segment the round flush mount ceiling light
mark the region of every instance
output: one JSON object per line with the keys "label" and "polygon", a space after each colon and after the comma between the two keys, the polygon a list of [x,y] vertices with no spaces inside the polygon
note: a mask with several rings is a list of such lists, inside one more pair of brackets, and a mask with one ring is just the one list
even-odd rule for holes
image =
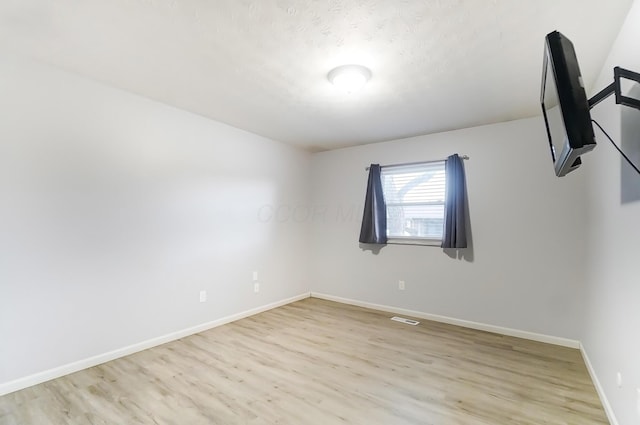
{"label": "round flush mount ceiling light", "polygon": [[371,71],[366,67],[359,65],[344,65],[333,69],[329,72],[327,77],[330,82],[339,89],[347,93],[352,93],[362,88],[371,77]]}

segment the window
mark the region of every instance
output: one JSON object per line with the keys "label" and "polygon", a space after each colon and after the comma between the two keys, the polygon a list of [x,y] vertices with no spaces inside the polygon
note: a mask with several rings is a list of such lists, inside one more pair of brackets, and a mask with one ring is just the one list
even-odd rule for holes
{"label": "window", "polygon": [[418,164],[382,167],[381,172],[381,179],[386,206],[387,222],[387,237],[398,242],[405,241],[442,241],[443,231],[445,195],[445,160]]}

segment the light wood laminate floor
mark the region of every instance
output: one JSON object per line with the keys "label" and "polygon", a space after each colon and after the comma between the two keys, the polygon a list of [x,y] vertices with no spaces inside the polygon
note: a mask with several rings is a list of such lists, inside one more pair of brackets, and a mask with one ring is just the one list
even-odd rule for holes
{"label": "light wood laminate floor", "polygon": [[40,425],[59,424],[269,424],[322,425],[345,424],[380,425],[427,424],[440,425],[483,424],[607,424],[607,420],[579,352],[575,350],[423,320],[419,326],[411,326],[389,320],[391,314],[310,298],[11,394],[0,397],[0,424]]}

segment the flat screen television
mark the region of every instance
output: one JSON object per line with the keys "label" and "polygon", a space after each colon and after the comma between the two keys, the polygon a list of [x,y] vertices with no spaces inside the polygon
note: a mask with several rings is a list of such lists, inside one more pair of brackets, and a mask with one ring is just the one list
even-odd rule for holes
{"label": "flat screen television", "polygon": [[546,35],[541,90],[541,104],[547,132],[550,149],[556,176],[561,177],[581,166],[581,155],[592,150],[596,144],[590,114],[590,109],[574,48],[572,42],[557,30]]}

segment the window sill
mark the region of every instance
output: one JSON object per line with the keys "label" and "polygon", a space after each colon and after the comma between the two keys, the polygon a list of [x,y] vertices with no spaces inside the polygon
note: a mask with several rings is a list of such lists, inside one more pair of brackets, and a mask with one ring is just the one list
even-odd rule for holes
{"label": "window sill", "polygon": [[412,245],[427,246],[431,246],[440,247],[443,241],[439,239],[424,239],[402,238],[388,238],[387,244],[396,245]]}

